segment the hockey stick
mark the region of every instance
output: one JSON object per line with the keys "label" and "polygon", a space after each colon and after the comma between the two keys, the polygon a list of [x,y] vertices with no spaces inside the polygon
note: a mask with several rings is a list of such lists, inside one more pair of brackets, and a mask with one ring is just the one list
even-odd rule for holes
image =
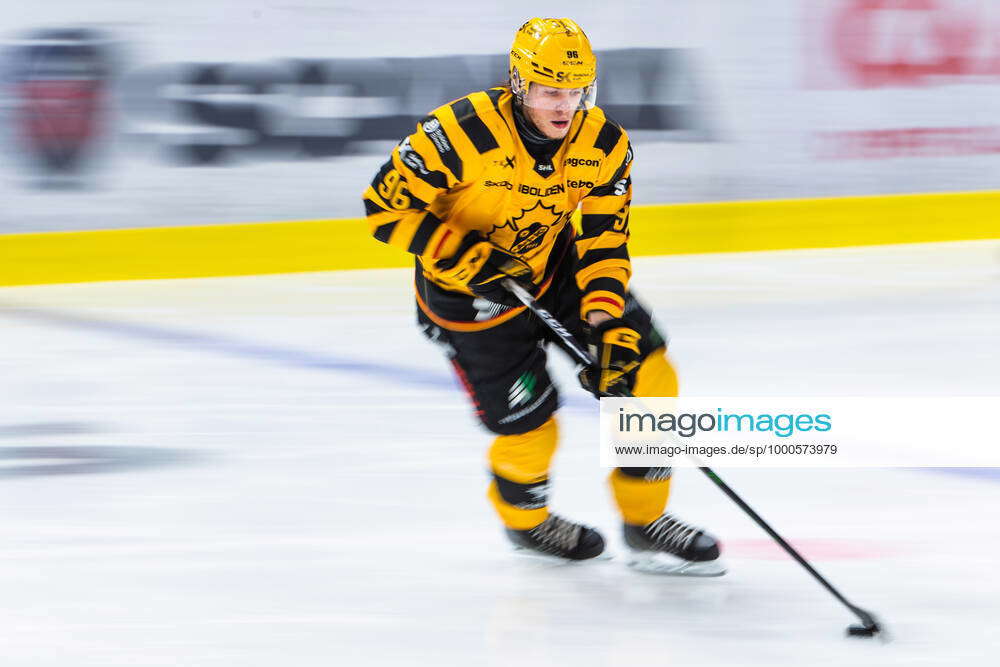
{"label": "hockey stick", "polygon": [[[819,583],[860,620],[862,624],[849,626],[847,632],[849,636],[873,637],[883,632],[883,628],[871,613],[851,603],[825,578],[790,544],[782,537],[725,482],[710,468],[704,465],[694,456],[690,457],[698,464],[698,469],[722,491]],[[503,285],[548,326],[557,336],[576,361],[587,367],[597,367],[596,361],[590,354],[554,316],[539,305],[528,291],[514,280],[508,278],[503,281]]]}

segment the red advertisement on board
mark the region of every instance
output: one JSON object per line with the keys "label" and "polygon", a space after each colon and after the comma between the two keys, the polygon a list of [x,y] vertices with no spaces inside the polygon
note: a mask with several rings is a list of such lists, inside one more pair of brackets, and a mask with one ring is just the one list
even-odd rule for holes
{"label": "red advertisement on board", "polygon": [[989,0],[814,0],[806,4],[804,44],[805,50],[805,87],[816,89],[847,89],[888,87],[920,87],[946,85],[1000,83],[1000,2]]}

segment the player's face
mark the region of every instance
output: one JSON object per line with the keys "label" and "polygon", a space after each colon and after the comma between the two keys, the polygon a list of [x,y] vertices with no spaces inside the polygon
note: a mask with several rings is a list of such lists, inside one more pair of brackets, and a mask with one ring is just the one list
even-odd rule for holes
{"label": "player's face", "polygon": [[574,114],[579,107],[584,94],[584,89],[580,88],[573,89],[557,88],[534,83],[528,90],[523,103],[526,114],[533,124],[547,137],[551,139],[561,139],[567,135]]}

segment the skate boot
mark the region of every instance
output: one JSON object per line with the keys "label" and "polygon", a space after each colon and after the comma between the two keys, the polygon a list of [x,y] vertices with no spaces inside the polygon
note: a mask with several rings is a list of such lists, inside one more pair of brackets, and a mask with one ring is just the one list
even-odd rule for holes
{"label": "skate boot", "polygon": [[567,520],[551,513],[546,520],[534,528],[527,530],[506,529],[506,534],[516,548],[570,560],[585,560],[597,557],[604,551],[605,542],[599,532],[586,526]]}
{"label": "skate boot", "polygon": [[665,513],[647,525],[624,524],[624,540],[630,551],[628,565],[638,570],[659,574],[695,576],[721,576],[726,572],[718,560],[720,552],[717,540],[698,528],[687,524],[669,514]]}

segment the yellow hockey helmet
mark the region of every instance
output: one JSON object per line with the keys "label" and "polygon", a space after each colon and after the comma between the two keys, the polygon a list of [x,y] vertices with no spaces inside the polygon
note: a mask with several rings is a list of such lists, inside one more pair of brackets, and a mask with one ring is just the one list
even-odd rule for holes
{"label": "yellow hockey helmet", "polygon": [[567,18],[536,18],[526,21],[517,31],[509,55],[509,72],[512,91],[522,102],[533,84],[566,89],[581,89],[583,93],[580,104],[581,108],[592,106],[596,95],[596,57],[584,32],[575,21]]}

